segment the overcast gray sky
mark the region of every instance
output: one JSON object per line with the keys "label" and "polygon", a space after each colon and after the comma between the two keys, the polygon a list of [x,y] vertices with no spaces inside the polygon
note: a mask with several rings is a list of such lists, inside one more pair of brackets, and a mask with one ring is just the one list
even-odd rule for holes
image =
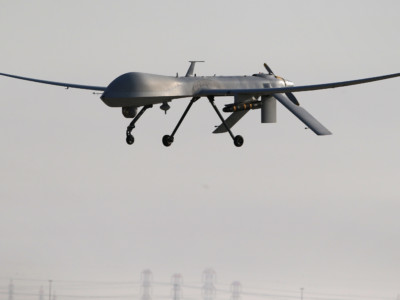
{"label": "overcast gray sky", "polygon": [[[304,129],[303,124],[283,108],[278,108],[278,124],[260,124],[260,111],[251,111],[233,130],[246,139],[243,148],[236,148],[228,135],[210,134],[219,120],[206,100],[197,102],[175,137],[175,143],[168,149],[161,144],[161,136],[171,132],[187,104],[186,100],[175,100],[166,116],[157,106],[146,113],[134,129],[135,145],[125,144],[125,130],[130,120],[123,118],[120,110],[107,107],[91,92],[36,84],[0,77],[1,102],[0,211],[0,274],[5,292],[9,278],[122,281],[138,281],[140,272],[149,267],[158,281],[168,281],[173,273],[180,272],[187,281],[200,282],[203,268],[214,267],[220,284],[240,280],[244,287],[255,287],[266,290],[281,287],[295,291],[304,286],[307,292],[348,293],[393,298],[400,292],[400,158],[399,79],[340,89],[296,94],[301,104],[333,132],[333,136],[319,137]],[[167,75],[185,74],[189,60],[198,59],[207,61],[195,67],[198,75],[244,75],[264,71],[262,64],[266,61],[276,73],[301,85],[355,79],[400,71],[399,1],[204,1],[0,1],[0,72],[51,80],[105,86],[121,73],[137,71]],[[218,104],[229,103],[232,98],[220,98]]]}

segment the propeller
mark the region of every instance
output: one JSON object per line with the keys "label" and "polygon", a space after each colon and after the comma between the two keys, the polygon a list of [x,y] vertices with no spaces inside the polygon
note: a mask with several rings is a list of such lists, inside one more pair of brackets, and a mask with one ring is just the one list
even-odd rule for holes
{"label": "propeller", "polygon": [[[293,93],[289,92],[285,93],[285,94],[290,100],[290,101],[294,103],[295,105],[300,106],[300,104],[296,97],[295,97]],[[272,75],[276,76],[270,67],[265,63],[264,62],[264,66],[270,75]]]}
{"label": "propeller", "polygon": [[289,92],[284,94],[286,94],[286,95],[295,105],[300,106],[300,104],[297,99],[294,95],[293,93]]}
{"label": "propeller", "polygon": [[265,63],[264,62],[264,66],[269,73],[271,75],[275,75],[271,68]]}

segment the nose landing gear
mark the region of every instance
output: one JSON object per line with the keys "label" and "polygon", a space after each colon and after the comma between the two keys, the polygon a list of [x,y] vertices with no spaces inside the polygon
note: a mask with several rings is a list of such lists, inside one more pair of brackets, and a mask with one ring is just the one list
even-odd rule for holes
{"label": "nose landing gear", "polygon": [[126,141],[128,145],[132,145],[134,142],[134,138],[132,134],[127,132],[127,134]]}
{"label": "nose landing gear", "polygon": [[126,133],[126,141],[128,145],[132,145],[134,142],[134,138],[132,134],[131,133],[134,128],[135,128],[135,124],[138,120],[148,108],[150,108],[154,105],[145,105],[131,122],[127,128]]}

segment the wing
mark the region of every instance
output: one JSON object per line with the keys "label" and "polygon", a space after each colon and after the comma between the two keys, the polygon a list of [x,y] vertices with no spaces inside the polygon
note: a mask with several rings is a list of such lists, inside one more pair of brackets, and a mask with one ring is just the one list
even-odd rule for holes
{"label": "wing", "polygon": [[52,85],[58,86],[62,86],[68,88],[73,88],[89,90],[104,91],[105,91],[106,87],[95,86],[83,85],[67,83],[50,81],[37,79],[19,76],[9,74],[1,73],[0,74],[0,75],[18,79],[30,81],[35,82]]}
{"label": "wing", "polygon": [[247,89],[207,89],[201,90],[194,96],[229,96],[243,94],[258,96],[265,95],[273,95],[279,93],[301,92],[327,89],[362,84],[370,82],[388,79],[400,76],[400,73],[391,74],[382,76],[361,79],[355,80],[314,85],[299,86],[276,88]]}

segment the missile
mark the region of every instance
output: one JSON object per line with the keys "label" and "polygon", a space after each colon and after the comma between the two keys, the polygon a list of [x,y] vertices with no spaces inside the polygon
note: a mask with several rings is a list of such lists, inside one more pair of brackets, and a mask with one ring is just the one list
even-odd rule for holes
{"label": "missile", "polygon": [[262,106],[262,102],[260,101],[251,101],[253,102],[242,103],[238,103],[225,105],[225,106],[223,109],[224,112],[232,112],[243,111],[253,109],[260,109]]}

